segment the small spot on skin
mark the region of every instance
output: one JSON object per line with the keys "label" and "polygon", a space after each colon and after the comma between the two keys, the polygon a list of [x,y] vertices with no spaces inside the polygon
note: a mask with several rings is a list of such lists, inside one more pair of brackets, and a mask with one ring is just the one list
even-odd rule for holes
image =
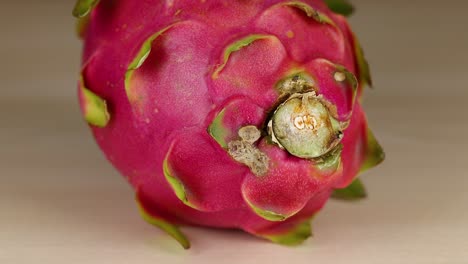
{"label": "small spot on skin", "polygon": [[112,88],[116,87],[115,86],[114,84],[109,81],[106,81],[106,86]]}
{"label": "small spot on skin", "polygon": [[293,31],[291,30],[290,30],[286,32],[286,36],[289,38],[293,38],[295,35]]}
{"label": "small spot on skin", "polygon": [[148,118],[146,118],[145,121],[148,125],[150,123],[150,119]]}
{"label": "small spot on skin", "polygon": [[186,54],[185,56],[181,56],[176,59],[176,62],[179,63],[183,63],[188,62],[192,60],[193,60],[193,55],[191,54]]}
{"label": "small spot on skin", "polygon": [[334,79],[338,82],[342,82],[346,80],[346,76],[345,73],[341,72],[339,72],[339,71],[334,74]]}
{"label": "small spot on skin", "polygon": [[155,113],[159,113],[159,109],[157,108],[156,108],[152,111]]}

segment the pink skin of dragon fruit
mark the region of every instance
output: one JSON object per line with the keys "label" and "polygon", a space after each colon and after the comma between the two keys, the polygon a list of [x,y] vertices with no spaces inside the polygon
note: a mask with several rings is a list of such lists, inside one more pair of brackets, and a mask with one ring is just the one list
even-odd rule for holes
{"label": "pink skin of dragon fruit", "polygon": [[298,244],[310,235],[310,220],[324,205],[334,190],[357,184],[356,175],[361,171],[374,166],[383,159],[381,149],[370,132],[359,100],[364,85],[370,82],[367,66],[357,41],[343,16],[333,13],[322,0],[283,1],[279,0],[257,1],[119,0],[85,1],[78,1],[75,12],[82,23],[81,34],[85,40],[79,95],[82,111],[91,128],[96,140],[108,159],[134,187],[142,215],[147,221],[163,229],[188,249],[189,241],[178,229],[181,224],[241,229],[256,236],[284,244]]}

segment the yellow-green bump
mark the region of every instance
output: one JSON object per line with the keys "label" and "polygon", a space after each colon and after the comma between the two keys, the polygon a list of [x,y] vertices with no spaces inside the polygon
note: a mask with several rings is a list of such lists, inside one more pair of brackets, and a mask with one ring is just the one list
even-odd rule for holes
{"label": "yellow-green bump", "polygon": [[335,23],[327,16],[318,11],[309,5],[303,2],[299,1],[292,1],[284,3],[282,5],[294,7],[299,9],[303,11],[308,17],[312,18],[318,22],[323,24],[327,24],[335,26]]}
{"label": "yellow-green bump", "polygon": [[346,78],[345,78],[348,83],[352,86],[354,92],[355,91],[356,93],[358,86],[358,81],[356,76],[342,65],[335,64],[336,69],[344,74]]}
{"label": "yellow-green bump", "polygon": [[244,195],[244,199],[251,209],[259,216],[267,220],[276,222],[285,220],[290,216],[286,216],[272,211],[262,209],[256,206],[250,201]]}
{"label": "yellow-green bump", "polygon": [[78,0],[76,3],[72,13],[74,17],[80,18],[84,17],[90,13],[94,6],[96,6],[99,1],[100,0]]}
{"label": "yellow-green bump", "polygon": [[345,79],[352,88],[353,90],[352,100],[353,104],[353,106],[357,95],[358,85],[359,87],[359,85],[357,77],[343,66],[341,65],[335,65],[337,70],[345,75]]}
{"label": "yellow-green bump", "polygon": [[157,32],[144,41],[140,47],[137,54],[127,68],[127,70],[125,76],[125,89],[127,96],[131,102],[130,98],[132,98],[130,92],[131,92],[130,88],[130,84],[131,78],[135,70],[137,70],[145,61],[148,57],[151,51],[151,48],[153,41],[166,31],[175,25],[173,24]]}
{"label": "yellow-green bump", "polygon": [[291,230],[287,232],[281,234],[263,235],[258,235],[261,237],[269,240],[275,243],[283,245],[292,246],[298,245],[303,243],[307,239],[312,236],[312,231],[310,223],[310,219],[300,223]]}
{"label": "yellow-green bump", "polygon": [[238,51],[244,47],[245,47],[253,43],[254,41],[271,37],[273,37],[269,35],[254,34],[243,38],[227,46],[224,51],[223,56],[223,62],[219,65],[217,66],[212,75],[213,80],[218,78],[221,71],[223,70],[227,63],[232,53]]}
{"label": "yellow-green bump", "polygon": [[228,131],[223,125],[223,121],[226,109],[223,109],[214,119],[213,121],[208,128],[208,132],[211,136],[222,148],[227,148],[228,146],[227,145],[226,138],[229,132]]}
{"label": "yellow-green bump", "polygon": [[186,237],[179,229],[178,227],[172,224],[161,218],[159,218],[153,215],[150,215],[144,208],[138,200],[137,201],[138,205],[140,214],[143,219],[150,224],[155,226],[159,228],[168,234],[181,244],[181,246],[185,249],[189,249],[190,247],[190,242]]}
{"label": "yellow-green bump", "polygon": [[170,154],[172,149],[172,147],[171,147],[163,162],[163,171],[165,178],[173,190],[178,199],[180,200],[186,205],[194,209],[197,209],[188,199],[185,188],[181,181],[176,177],[174,175],[170,167],[168,160]]}
{"label": "yellow-green bump", "polygon": [[337,199],[346,200],[357,200],[362,199],[367,197],[367,193],[365,189],[364,184],[359,179],[355,179],[350,185],[345,188],[341,189],[334,190],[332,197]]}
{"label": "yellow-green bump", "polygon": [[360,43],[356,36],[352,36],[354,37],[355,54],[358,66],[359,75],[360,81],[363,85],[367,84],[371,87],[373,86],[372,81],[369,64],[364,55],[364,53]]}
{"label": "yellow-green bump", "polygon": [[341,153],[343,148],[343,144],[339,144],[333,149],[328,153],[323,156],[317,161],[316,166],[319,170],[326,171],[330,171],[334,172],[338,170],[338,169],[341,164]]}
{"label": "yellow-green bump", "polygon": [[90,20],[90,16],[88,15],[87,15],[76,20],[76,32],[77,36],[81,39],[84,39],[87,30],[89,25]]}
{"label": "yellow-green bump", "polygon": [[346,0],[325,0],[325,2],[330,10],[331,10],[335,13],[345,16],[349,16],[354,12],[354,8],[352,4],[351,4]]}
{"label": "yellow-green bump", "polygon": [[369,128],[367,131],[367,143],[366,156],[363,164],[361,167],[360,172],[363,172],[376,166],[382,162],[385,158],[385,154],[382,147],[381,146],[376,139],[373,133]]}
{"label": "yellow-green bump", "polygon": [[88,123],[97,127],[105,127],[108,123],[110,119],[110,115],[108,111],[106,101],[88,89],[83,85],[83,81],[81,81],[81,88],[80,86],[83,102],[83,107],[84,115],[85,119]]}

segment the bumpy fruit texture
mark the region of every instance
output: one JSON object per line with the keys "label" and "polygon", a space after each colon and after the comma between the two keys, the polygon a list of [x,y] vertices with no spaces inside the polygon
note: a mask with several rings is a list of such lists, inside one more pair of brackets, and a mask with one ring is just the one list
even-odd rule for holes
{"label": "bumpy fruit texture", "polygon": [[371,84],[368,67],[358,42],[341,13],[348,14],[352,9],[346,2],[313,0],[294,1],[274,0],[257,1],[225,0],[149,0],[145,1],[125,0],[80,0],[73,13],[79,18],[79,32],[85,42],[79,92],[80,104],[97,142],[107,157],[135,188],[138,204],[144,219],[166,231],[188,249],[190,243],[177,227],[181,225],[198,225],[225,228],[237,228],[274,242],[291,245],[300,243],[310,235],[310,220],[324,205],[334,191],[336,197],[353,198],[364,196],[362,184],[355,178],[359,172],[382,162],[383,153],[369,129],[359,101],[365,84]]}

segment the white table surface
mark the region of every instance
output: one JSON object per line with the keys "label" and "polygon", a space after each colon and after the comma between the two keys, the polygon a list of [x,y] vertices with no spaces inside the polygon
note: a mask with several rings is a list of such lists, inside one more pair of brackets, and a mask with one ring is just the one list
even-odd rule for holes
{"label": "white table surface", "polygon": [[292,248],[275,245],[236,231],[223,231],[200,228],[182,228],[192,242],[192,249],[185,251],[164,233],[142,221],[137,213],[132,190],[100,153],[79,113],[75,97],[75,87],[78,71],[80,43],[73,34],[74,19],[70,16],[73,1],[1,1],[0,32],[0,217],[0,263],[68,263],[344,263],[348,264],[383,263],[468,263],[468,20],[466,16],[468,5],[467,1],[388,1],[354,0],[359,11],[351,20],[355,30],[360,37],[372,66],[376,90],[367,91],[365,105],[371,125],[386,151],[387,159],[384,164],[362,176],[370,195],[369,199],[358,203],[331,201],[313,223],[315,236],[301,246]]}

